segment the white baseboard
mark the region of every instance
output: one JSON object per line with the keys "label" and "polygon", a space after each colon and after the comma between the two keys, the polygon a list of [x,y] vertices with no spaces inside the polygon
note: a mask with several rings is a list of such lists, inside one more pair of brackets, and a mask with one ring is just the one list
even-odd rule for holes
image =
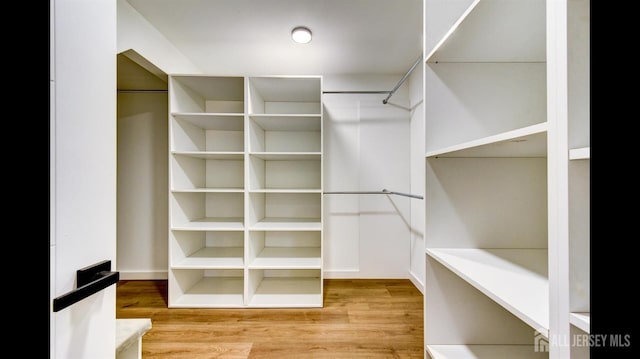
{"label": "white baseboard", "polygon": [[409,274],[409,278],[410,280],[419,291],[424,295],[424,290],[425,286],[423,282],[411,272]]}
{"label": "white baseboard", "polygon": [[329,279],[410,279],[406,274],[400,275],[395,275],[368,273],[364,273],[358,269],[345,269],[341,270],[326,270],[323,272],[324,278]]}

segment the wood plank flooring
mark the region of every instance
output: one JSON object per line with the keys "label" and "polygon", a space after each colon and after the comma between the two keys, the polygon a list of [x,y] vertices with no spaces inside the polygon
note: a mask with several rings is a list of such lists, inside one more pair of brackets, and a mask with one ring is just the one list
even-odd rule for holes
{"label": "wood plank flooring", "polygon": [[167,280],[153,281],[149,280],[121,281],[117,283],[116,318],[151,318],[153,328],[142,337],[142,355],[144,359],[159,358],[184,358],[195,359],[220,358],[239,359],[252,358],[423,358],[423,296],[408,279],[324,279],[324,308],[286,308],[201,309],[167,308]]}

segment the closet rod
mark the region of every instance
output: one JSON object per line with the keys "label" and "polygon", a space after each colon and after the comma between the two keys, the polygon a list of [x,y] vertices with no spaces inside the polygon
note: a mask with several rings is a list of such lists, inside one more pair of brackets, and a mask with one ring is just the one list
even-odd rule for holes
{"label": "closet rod", "polygon": [[392,191],[388,191],[387,189],[383,189],[380,191],[326,191],[322,193],[325,194],[390,194],[397,195],[414,198],[419,199],[423,199],[423,196]]}
{"label": "closet rod", "polygon": [[420,54],[420,55],[416,61],[410,69],[402,78],[394,88],[390,92],[388,96],[384,99],[382,101],[383,104],[387,104],[387,103],[390,98],[404,82],[407,79],[417,66],[417,65],[421,63],[423,55],[424,54]]}

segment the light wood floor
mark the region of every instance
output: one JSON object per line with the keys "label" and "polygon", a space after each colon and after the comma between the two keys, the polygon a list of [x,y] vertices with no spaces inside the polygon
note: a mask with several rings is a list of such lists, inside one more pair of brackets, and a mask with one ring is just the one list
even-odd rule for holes
{"label": "light wood floor", "polygon": [[155,358],[297,358],[423,358],[423,296],[409,280],[324,279],[324,308],[304,308],[262,309],[254,308],[232,309],[199,309],[167,308],[167,281],[120,281],[117,285],[116,318],[151,318],[152,328],[142,338],[142,355],[144,359]]}

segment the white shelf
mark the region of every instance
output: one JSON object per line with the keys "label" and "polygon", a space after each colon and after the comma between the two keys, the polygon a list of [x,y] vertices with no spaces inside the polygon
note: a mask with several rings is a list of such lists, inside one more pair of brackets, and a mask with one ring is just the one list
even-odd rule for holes
{"label": "white shelf", "polygon": [[545,122],[506,132],[451,146],[437,150],[427,152],[425,157],[546,157],[547,149],[547,124]]}
{"label": "white shelf", "polygon": [[321,156],[321,152],[249,152],[250,156],[253,156],[265,160],[277,160],[281,161],[294,160],[320,160]]}
{"label": "white shelf", "polygon": [[183,120],[203,129],[208,130],[241,131],[243,131],[244,127],[244,114],[240,113],[172,113],[172,116],[176,119]]}
{"label": "white shelf", "polygon": [[427,55],[424,61],[431,62],[546,62],[546,29],[545,25],[546,7],[545,1],[533,0],[477,0],[472,3],[461,15],[453,25]]}
{"label": "white shelf", "polygon": [[201,159],[210,160],[244,160],[244,152],[235,152],[237,151],[229,152],[224,152],[202,151],[171,151],[172,155],[184,156]]}
{"label": "white shelf", "polygon": [[319,218],[311,219],[313,218],[264,218],[251,226],[250,230],[254,230],[287,231],[291,230],[294,231],[307,231],[311,230],[314,231],[323,229]]}
{"label": "white shelf", "polygon": [[253,261],[249,264],[249,268],[254,269],[320,269],[322,265],[320,248],[316,247],[268,247],[263,249]]}
{"label": "white shelf", "polygon": [[323,302],[321,287],[321,283],[319,278],[296,277],[271,277],[262,279],[250,300],[249,306],[260,307],[321,307]]}
{"label": "white shelf", "polygon": [[590,333],[590,313],[570,313],[570,323],[587,333]]}
{"label": "white shelf", "polygon": [[249,92],[248,94],[249,104],[248,108],[251,115],[258,114],[321,114],[321,110],[322,82],[321,77],[315,76],[302,77],[280,76],[274,76],[270,77],[249,77]]}
{"label": "white shelf", "polygon": [[569,153],[569,159],[572,160],[581,160],[590,159],[590,147],[585,147],[581,148],[571,149]]}
{"label": "white shelf", "polygon": [[184,114],[197,113],[213,113],[217,114],[242,113],[244,109],[244,77],[238,76],[219,76],[197,75],[169,75],[170,109],[171,113],[180,113]]}
{"label": "white shelf", "polygon": [[174,193],[243,193],[245,189],[239,188],[190,188],[188,189],[172,189],[171,192]]}
{"label": "white shelf", "polygon": [[195,307],[204,308],[231,307],[239,307],[243,306],[244,296],[244,285],[242,277],[204,277],[171,303],[171,307],[176,307],[191,308]]}
{"label": "white shelf", "polygon": [[548,253],[547,249],[426,249],[427,254],[443,265],[536,330],[540,330],[542,334],[548,337],[549,320],[549,289],[547,273]]}
{"label": "white shelf", "polygon": [[244,153],[244,118],[239,116],[234,117],[229,121],[215,121],[216,117],[207,118],[206,116],[199,116],[198,121],[192,120],[172,119],[170,126],[170,138],[171,144],[170,149],[174,151],[187,152],[192,151],[197,152]]}
{"label": "white shelf", "polygon": [[318,193],[322,193],[322,190],[318,189],[253,189],[248,192],[253,193],[284,193],[293,194],[298,193],[302,194],[311,193],[311,194]]}
{"label": "white shelf", "polygon": [[218,218],[206,217],[208,218],[203,218],[192,220],[187,223],[178,224],[171,227],[171,230],[195,230],[202,231],[206,230],[217,231],[236,231],[244,229],[244,218]]}
{"label": "white shelf", "polygon": [[243,269],[244,265],[244,247],[205,247],[191,254],[186,258],[185,258],[171,266],[176,269]]}
{"label": "white shelf", "polygon": [[317,114],[251,114],[250,118],[264,130],[269,131],[321,131],[321,116]]}
{"label": "white shelf", "polygon": [[530,359],[535,359],[548,358],[548,352],[536,352],[533,345],[427,345],[426,349],[432,359],[511,359],[515,358]]}

